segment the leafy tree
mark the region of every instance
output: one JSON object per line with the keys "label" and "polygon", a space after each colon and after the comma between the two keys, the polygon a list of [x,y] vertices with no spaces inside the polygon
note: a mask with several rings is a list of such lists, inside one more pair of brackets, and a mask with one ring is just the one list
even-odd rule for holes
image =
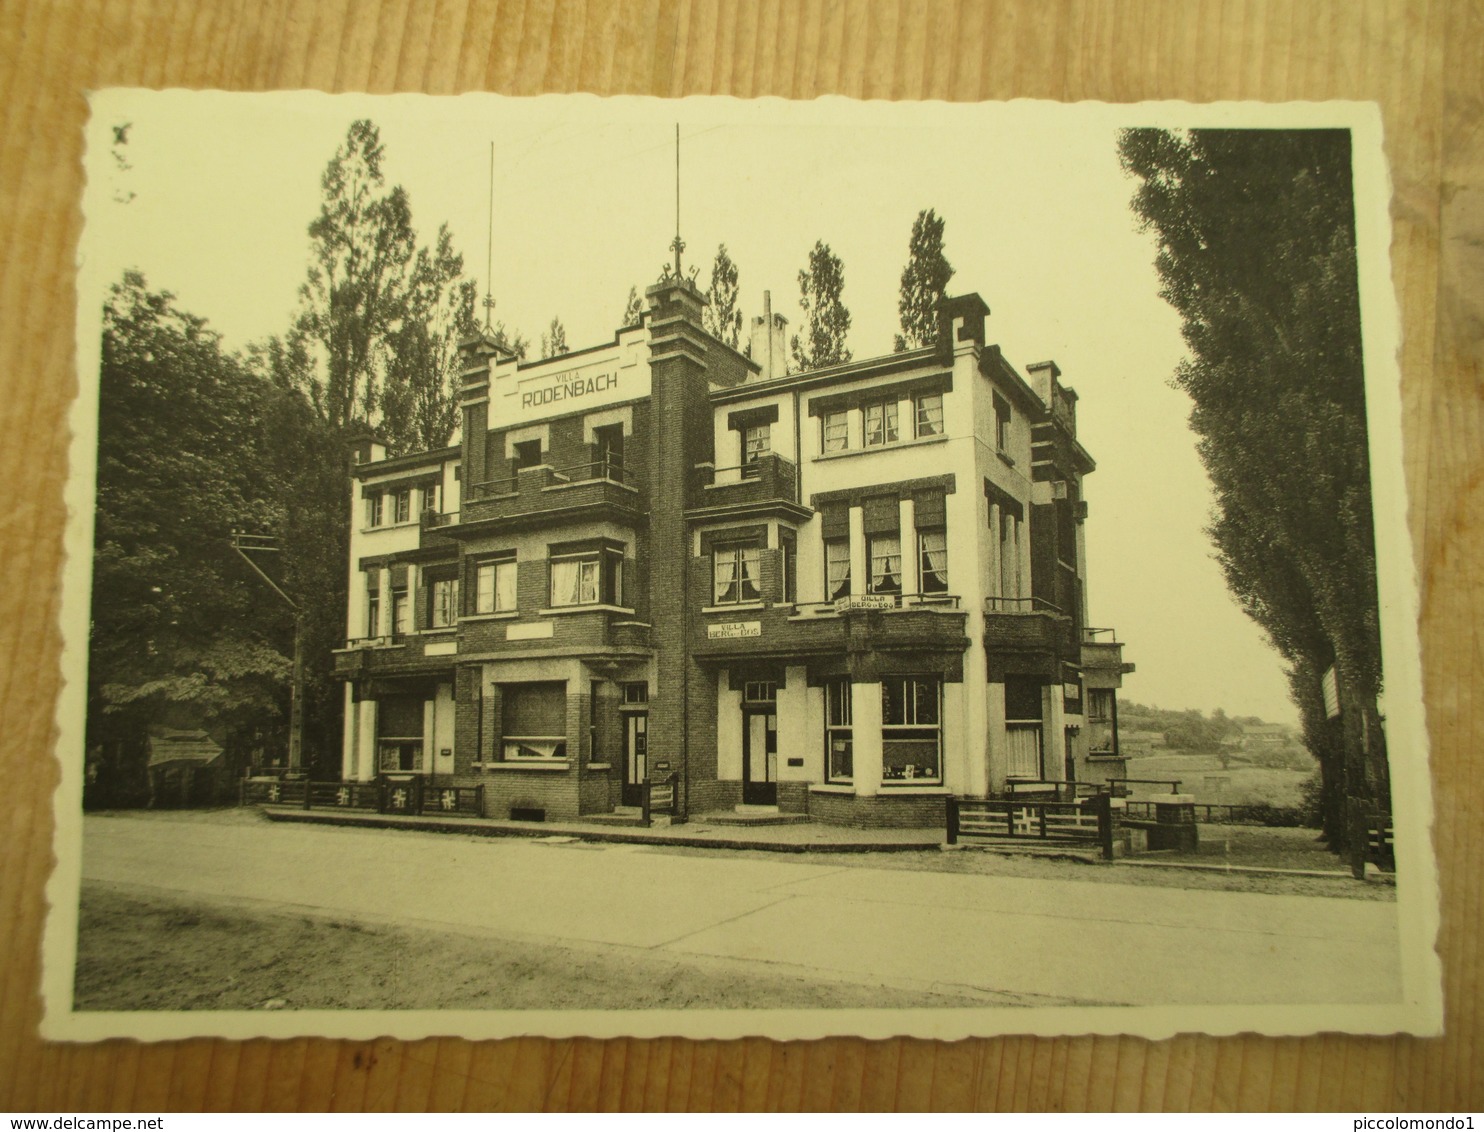
{"label": "leafy tree", "polygon": [[920,211],[914,222],[909,243],[909,258],[901,277],[899,309],[903,333],[894,337],[894,348],[897,353],[934,344],[937,336],[937,308],[955,271],[944,255],[944,236],[945,220],[936,216],[934,209]]}
{"label": "leafy tree", "polygon": [[798,274],[801,293],[800,305],[803,311],[802,334],[793,336],[791,346],[794,362],[801,371],[848,362],[853,356],[845,343],[851,321],[849,313],[842,300],[844,281],[843,264],[822,241],[817,241],[809,256],[809,267]]}
{"label": "leafy tree", "polygon": [[742,323],[742,314],[739,307],[738,269],[728,254],[725,244],[720,244],[713,264],[710,287],[707,293],[708,304],[704,309],[703,320],[706,331],[735,350],[738,346]]}
{"label": "leafy tree", "polygon": [[[1322,824],[1332,849],[1348,847],[1347,798],[1388,801],[1384,736],[1376,704],[1382,683],[1348,132],[1343,131],[1137,130],[1124,131],[1118,145],[1124,169],[1140,180],[1132,206],[1144,227],[1158,234],[1161,294],[1180,313],[1189,354],[1173,379],[1193,400],[1191,423],[1217,499],[1210,533],[1229,586],[1246,612],[1263,628],[1285,661],[1307,744],[1320,762]],[[1328,718],[1320,690],[1322,674],[1334,665],[1342,708],[1338,723]]]}
{"label": "leafy tree", "polygon": [[401,324],[388,340],[389,355],[382,405],[382,435],[392,453],[437,449],[447,445],[459,421],[458,394],[458,343],[475,332],[476,287],[472,281],[463,279],[463,257],[454,251],[448,226],[442,225],[434,248],[420,248],[408,274]]}
{"label": "leafy tree", "polygon": [[552,358],[569,353],[566,337],[565,328],[559,317],[554,317],[546,333],[542,335],[541,345],[543,358]]}
{"label": "leafy tree", "polygon": [[405,315],[404,277],[416,243],[408,197],[400,185],[384,192],[383,147],[375,123],[363,119],[355,121],[322,176],[323,201],[320,214],[309,227],[313,261],[301,293],[303,304],[298,329],[320,354],[310,391],[318,410],[333,427],[343,427],[354,419],[371,420],[378,405],[378,362]]}
{"label": "leafy tree", "polygon": [[631,286],[625,305],[624,311],[619,326],[628,327],[638,325],[642,319],[643,301],[637,286]]}

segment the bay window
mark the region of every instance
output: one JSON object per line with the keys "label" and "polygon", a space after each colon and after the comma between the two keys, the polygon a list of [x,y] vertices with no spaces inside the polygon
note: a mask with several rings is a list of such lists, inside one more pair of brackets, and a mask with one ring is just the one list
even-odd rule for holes
{"label": "bay window", "polygon": [[759,601],[762,597],[759,581],[760,548],[755,545],[728,545],[716,547],[713,551],[713,604],[717,605]]}
{"label": "bay window", "polygon": [[942,783],[941,704],[941,680],[931,677],[889,677],[882,680],[882,784],[936,785]]}
{"label": "bay window", "polygon": [[893,534],[871,537],[868,544],[869,571],[868,592],[872,594],[900,594],[902,590],[902,552],[900,535]]}
{"label": "bay window", "polygon": [[502,724],[501,749],[503,759],[509,761],[561,759],[566,757],[566,682],[533,683],[500,685]]}
{"label": "bay window", "polygon": [[550,561],[550,604],[554,608],[602,604],[619,605],[622,598],[622,551],[615,548],[604,549],[552,557]]}
{"label": "bay window", "polygon": [[920,588],[922,595],[948,593],[946,531],[942,529],[929,530],[918,530],[919,552],[919,570]]}
{"label": "bay window", "polygon": [[826,577],[826,592],[827,600],[835,600],[851,595],[851,561],[849,539],[831,539],[824,542]]}

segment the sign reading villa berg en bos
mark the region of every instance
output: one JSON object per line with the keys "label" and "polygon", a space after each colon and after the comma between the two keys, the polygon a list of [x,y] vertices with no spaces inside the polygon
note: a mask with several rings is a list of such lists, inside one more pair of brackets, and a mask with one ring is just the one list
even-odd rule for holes
{"label": "sign reading villa berg en bos", "polygon": [[521,373],[513,382],[500,381],[505,387],[501,404],[506,420],[522,417],[537,419],[565,412],[594,408],[644,397],[648,392],[648,366],[614,353],[582,364],[562,367],[559,360],[532,374]]}
{"label": "sign reading villa berg en bos", "polygon": [[708,639],[728,639],[753,638],[761,636],[761,622],[756,621],[740,622],[709,624],[707,628]]}

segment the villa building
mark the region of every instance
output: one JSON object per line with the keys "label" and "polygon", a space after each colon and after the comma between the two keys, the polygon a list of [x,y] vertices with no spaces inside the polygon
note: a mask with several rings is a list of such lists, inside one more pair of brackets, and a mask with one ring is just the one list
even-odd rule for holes
{"label": "villa building", "polygon": [[676,275],[648,289],[648,310],[604,345],[537,362],[516,362],[483,337],[465,344],[460,445],[396,458],[368,440],[356,465],[347,647],[336,654],[345,697],[344,780],[365,782],[387,774],[428,775],[444,786],[482,784],[486,817],[567,820],[638,804],[644,782],[673,779],[679,816],[758,806],[856,825],[941,825],[946,797],[1002,794],[1015,782],[1098,781],[1121,776],[1116,697],[1126,665],[1112,632],[1087,625],[1084,479],[1095,465],[1076,437],[1077,398],[1050,361],[1017,371],[986,338],[987,306],[974,294],[943,300],[936,346],[805,372],[787,372],[784,320],[769,313],[753,322],[749,357],[704,332],[701,294]]}

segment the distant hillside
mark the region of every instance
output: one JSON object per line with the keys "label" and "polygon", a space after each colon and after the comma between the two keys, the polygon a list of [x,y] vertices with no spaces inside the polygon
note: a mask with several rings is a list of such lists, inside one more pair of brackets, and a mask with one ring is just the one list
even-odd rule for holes
{"label": "distant hillside", "polygon": [[1208,716],[1195,709],[1176,711],[1130,702],[1119,702],[1118,723],[1121,741],[1129,740],[1127,753],[1136,758],[1158,748],[1216,756],[1224,766],[1230,762],[1308,770],[1316,765],[1296,729],[1252,716],[1229,716],[1219,707]]}

